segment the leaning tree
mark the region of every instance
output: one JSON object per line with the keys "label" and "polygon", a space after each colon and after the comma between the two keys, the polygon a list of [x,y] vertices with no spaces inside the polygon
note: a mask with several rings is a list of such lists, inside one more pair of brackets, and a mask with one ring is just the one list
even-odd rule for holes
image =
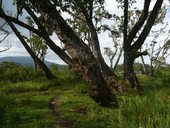
{"label": "leaning tree", "polygon": [[[15,0],[14,2],[17,6],[18,11],[18,15],[21,15],[24,9],[28,13],[33,20],[37,27],[35,28],[19,20],[18,16],[16,18],[5,14],[1,7],[0,13],[0,17],[4,19],[10,23],[14,23],[19,25],[31,31],[44,39],[46,43],[60,58],[81,75],[88,84],[89,92],[90,97],[96,102],[104,106],[117,106],[118,102],[116,96],[112,92],[112,87],[119,90],[119,85],[115,79],[115,74],[111,72],[111,70],[104,61],[101,53],[99,44],[100,44],[98,36],[97,29],[94,23],[95,13],[96,8],[100,7],[104,5],[104,0],[40,0]],[[128,14],[129,2],[133,2],[133,0],[127,1],[129,0],[116,0],[124,3],[122,8],[124,9],[124,20],[123,25],[124,41],[123,45],[124,51],[124,75],[127,81],[132,87],[136,87],[140,90],[141,88],[134,72],[133,65],[135,59],[142,55],[146,52],[139,52],[140,47],[141,47],[149,33],[153,25],[159,11],[164,0],[156,0],[153,8],[150,13],[149,10],[151,0],[144,0],[144,8],[141,14],[139,19],[132,28],[131,30],[128,30]],[[75,29],[72,28],[72,27],[63,16],[63,12],[67,14],[69,8],[71,12],[79,12],[80,15],[85,24],[84,25],[89,29],[91,47],[88,46],[85,41],[83,41]],[[55,44],[50,38],[51,32],[57,35],[59,39],[64,45],[64,49],[62,49]],[[139,36],[136,40],[136,34],[141,31]]]}

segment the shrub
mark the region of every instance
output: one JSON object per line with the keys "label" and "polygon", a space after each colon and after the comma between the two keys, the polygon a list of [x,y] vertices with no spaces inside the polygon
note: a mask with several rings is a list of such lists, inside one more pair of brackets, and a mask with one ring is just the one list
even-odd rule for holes
{"label": "shrub", "polygon": [[17,63],[13,62],[1,62],[0,65],[0,69],[5,69],[12,68],[21,67],[21,65]]}
{"label": "shrub", "polygon": [[43,73],[40,69],[36,70],[32,69],[34,68],[28,67],[17,67],[13,68],[7,68],[1,69],[3,73],[0,74],[0,77],[1,81],[8,81],[12,82],[27,81],[41,79],[45,77]]}
{"label": "shrub", "polygon": [[170,69],[165,67],[163,68],[159,69],[161,70],[156,71],[155,76],[155,78],[161,82],[161,85],[165,86],[169,85],[170,81]]}

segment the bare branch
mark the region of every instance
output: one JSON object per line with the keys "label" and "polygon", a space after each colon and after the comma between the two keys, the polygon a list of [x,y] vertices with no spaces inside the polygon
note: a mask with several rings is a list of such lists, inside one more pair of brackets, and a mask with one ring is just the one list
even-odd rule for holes
{"label": "bare branch", "polygon": [[10,46],[2,50],[0,50],[0,54],[2,52],[4,52],[8,50],[13,46],[11,44]]}
{"label": "bare branch", "polygon": [[10,33],[7,33],[5,37],[2,38],[4,39],[0,40],[0,44],[1,43],[13,32],[8,32]]}

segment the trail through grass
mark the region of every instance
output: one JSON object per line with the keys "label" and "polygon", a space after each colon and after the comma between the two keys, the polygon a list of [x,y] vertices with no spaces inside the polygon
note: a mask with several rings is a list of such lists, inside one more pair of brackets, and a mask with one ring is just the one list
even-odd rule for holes
{"label": "trail through grass", "polygon": [[[170,128],[170,87],[168,79],[157,79],[143,76],[139,76],[141,82],[144,87],[145,91],[143,95],[139,96],[134,94],[126,95],[122,95],[118,94],[119,104],[120,105],[118,109],[114,109],[106,108],[100,106],[93,101],[88,95],[88,90],[86,85],[82,82],[73,78],[64,82],[64,77],[58,78],[60,79],[60,83],[43,79],[35,81],[23,81],[15,83],[7,82],[0,82],[0,128],[72,128],[138,128]],[[51,100],[56,102],[53,103],[53,108],[49,108],[49,103]],[[69,77],[68,73],[66,77]]]}

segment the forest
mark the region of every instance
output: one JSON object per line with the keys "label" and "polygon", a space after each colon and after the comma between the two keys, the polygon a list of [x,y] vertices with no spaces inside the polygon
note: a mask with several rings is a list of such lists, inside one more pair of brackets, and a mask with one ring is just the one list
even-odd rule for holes
{"label": "forest", "polygon": [[[16,43],[20,43],[24,48],[32,59],[33,66],[23,65],[19,63],[6,61],[0,62],[0,127],[5,128],[78,128],[169,128],[170,124],[170,64],[169,60],[170,52],[170,30],[169,23],[170,1],[166,0],[117,0],[113,1],[105,0],[14,0],[7,1],[5,0],[0,0],[0,56],[11,50]],[[63,66],[55,63],[50,63],[46,61],[49,51],[53,51],[63,62]],[[7,45],[6,41],[12,35],[19,39]]]}

